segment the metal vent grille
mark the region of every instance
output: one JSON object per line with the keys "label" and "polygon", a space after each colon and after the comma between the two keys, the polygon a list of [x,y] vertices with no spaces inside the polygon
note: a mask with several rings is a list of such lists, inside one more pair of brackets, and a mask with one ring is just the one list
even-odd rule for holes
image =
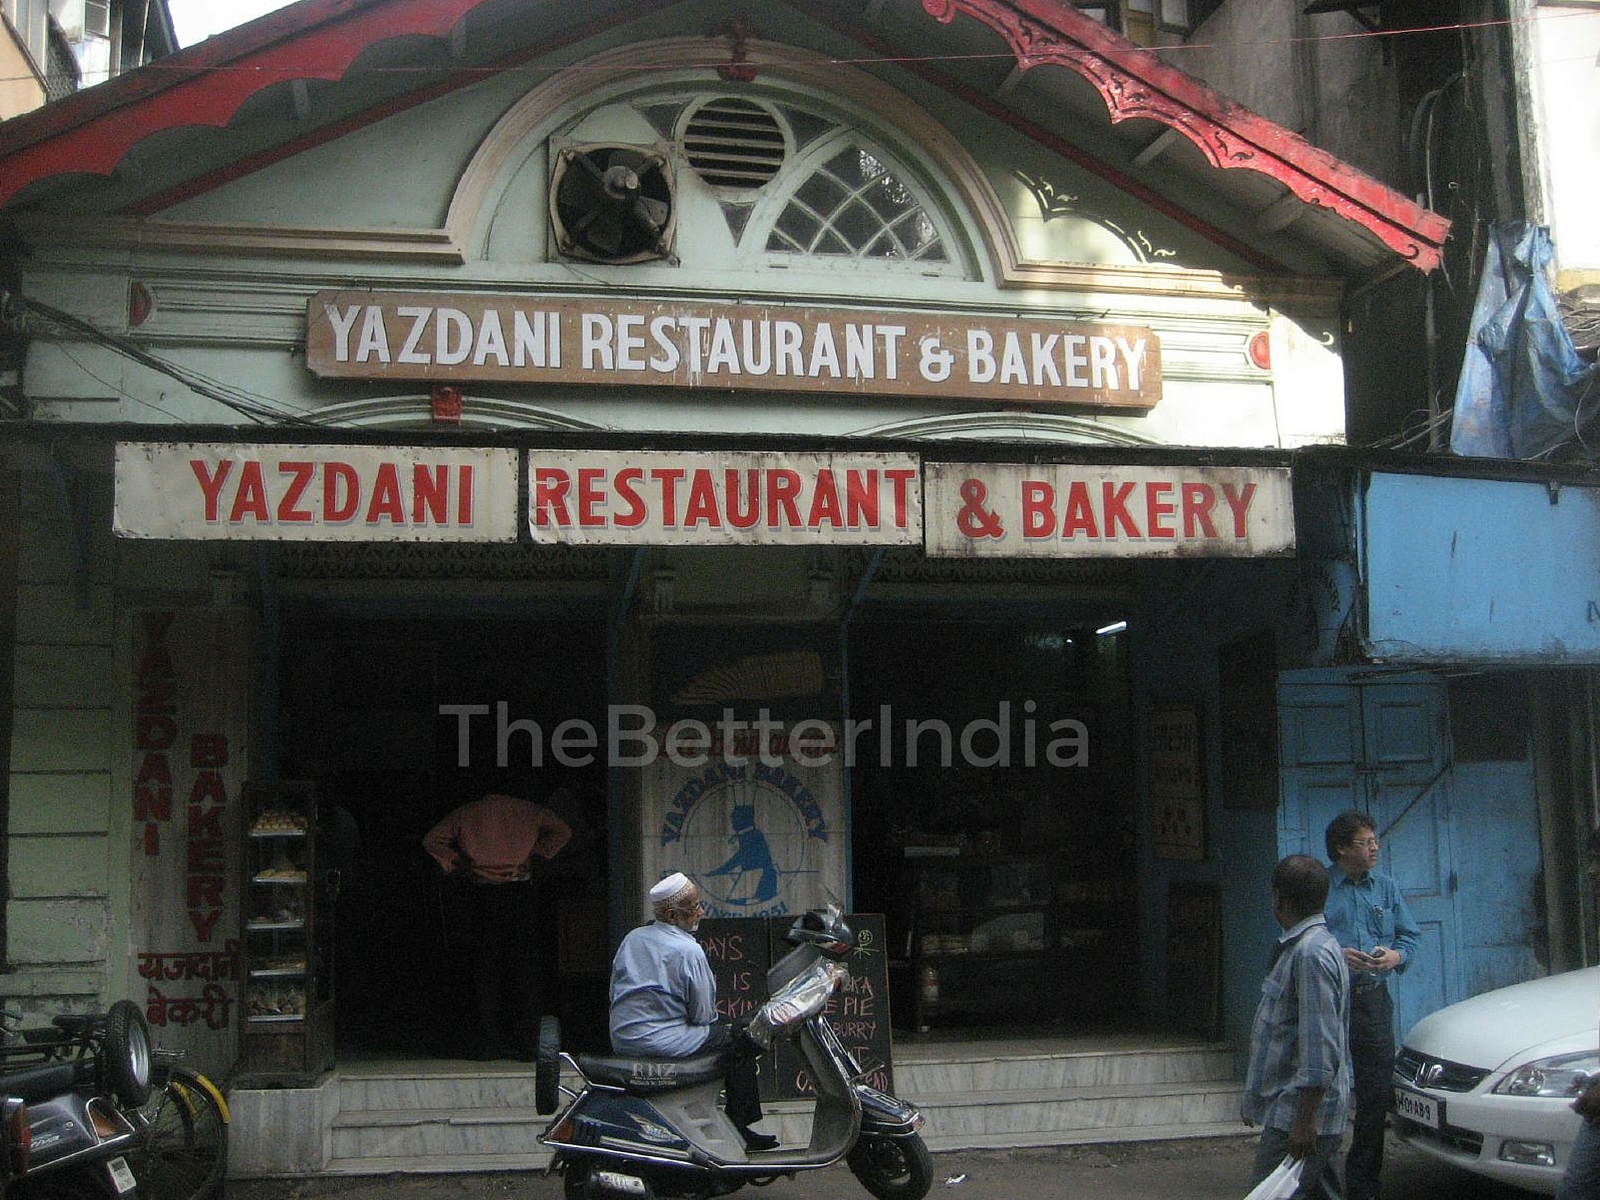
{"label": "metal vent grille", "polygon": [[758,188],[776,176],[783,165],[787,152],[785,132],[775,116],[757,103],[734,98],[720,98],[701,105],[691,116],[684,133],[684,148],[691,166],[700,177],[711,186],[740,189]]}

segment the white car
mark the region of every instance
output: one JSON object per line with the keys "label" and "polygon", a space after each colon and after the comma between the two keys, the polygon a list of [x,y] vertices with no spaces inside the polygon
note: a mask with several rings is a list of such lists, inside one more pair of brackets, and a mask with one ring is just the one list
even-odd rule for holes
{"label": "white car", "polygon": [[1395,1061],[1393,1111],[1395,1134],[1409,1146],[1444,1161],[1513,1186],[1553,1195],[1565,1169],[1581,1119],[1569,1107],[1591,1074],[1600,1070],[1600,966],[1503,987],[1441,1009],[1418,1022],[1406,1035]]}

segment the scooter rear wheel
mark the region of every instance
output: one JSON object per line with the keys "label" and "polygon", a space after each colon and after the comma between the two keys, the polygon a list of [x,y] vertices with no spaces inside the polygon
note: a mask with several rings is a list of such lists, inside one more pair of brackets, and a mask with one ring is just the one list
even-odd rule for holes
{"label": "scooter rear wheel", "polygon": [[929,1190],[933,1179],[933,1165],[931,1155],[922,1139],[916,1134],[894,1137],[864,1134],[846,1157],[849,1168],[865,1189],[880,1200],[922,1200]]}

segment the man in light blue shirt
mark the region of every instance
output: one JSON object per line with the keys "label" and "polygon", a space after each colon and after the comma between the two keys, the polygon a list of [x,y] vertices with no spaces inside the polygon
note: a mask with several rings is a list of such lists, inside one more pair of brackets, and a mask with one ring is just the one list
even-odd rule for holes
{"label": "man in light blue shirt", "polygon": [[681,1058],[702,1054],[720,1054],[725,1063],[726,1112],[743,1137],[747,1150],[768,1150],[777,1146],[777,1138],[750,1129],[762,1116],[756,1067],[757,1049],[740,1028],[717,1022],[715,980],[703,949],[693,935],[704,911],[698,886],[681,872],[674,872],[648,890],[655,920],[627,933],[614,957],[610,986],[609,1028],[613,1049],[618,1055]]}
{"label": "man in light blue shirt", "polygon": [[1273,916],[1285,932],[1276,944],[1253,1023],[1250,1059],[1242,1103],[1244,1121],[1263,1128],[1251,1179],[1252,1185],[1264,1178],[1287,1156],[1304,1161],[1297,1196],[1342,1200],[1334,1164],[1349,1110],[1350,1072],[1347,1049],[1349,976],[1340,947],[1328,930],[1322,911],[1328,890],[1329,871],[1309,855],[1293,855],[1278,862],[1271,879]]}
{"label": "man in light blue shirt", "polygon": [[1372,817],[1354,809],[1336,815],[1325,830],[1325,844],[1332,866],[1326,912],[1327,926],[1340,943],[1351,977],[1350,1041],[1355,1107],[1351,1143],[1345,1165],[1345,1184],[1348,1200],[1378,1200],[1395,1047],[1393,999],[1386,982],[1391,974],[1407,969],[1421,933],[1394,878],[1376,870],[1379,843]]}

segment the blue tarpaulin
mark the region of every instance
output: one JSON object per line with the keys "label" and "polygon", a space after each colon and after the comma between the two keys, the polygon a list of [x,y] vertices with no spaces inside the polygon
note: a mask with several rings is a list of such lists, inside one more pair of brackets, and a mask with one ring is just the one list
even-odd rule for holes
{"label": "blue tarpaulin", "polygon": [[1457,455],[1517,459],[1542,457],[1571,441],[1593,445],[1594,421],[1600,409],[1600,365],[1583,363],[1559,314],[1544,270],[1554,255],[1548,228],[1518,221],[1493,224],[1454,407],[1451,448]]}

